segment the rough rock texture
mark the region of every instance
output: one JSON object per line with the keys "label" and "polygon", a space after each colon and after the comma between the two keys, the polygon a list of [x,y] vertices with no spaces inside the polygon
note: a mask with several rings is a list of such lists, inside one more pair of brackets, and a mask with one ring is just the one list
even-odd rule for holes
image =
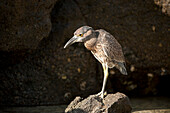
{"label": "rough rock texture", "polygon": [[[156,5],[153,0],[140,0],[136,1],[132,0],[110,0],[106,1],[100,0],[60,0],[56,1],[31,1],[9,2],[11,7],[2,7],[7,2],[5,1],[0,2],[0,20],[7,23],[1,24],[0,33],[1,50],[0,53],[0,105],[51,105],[64,103],[68,103],[78,95],[86,97],[90,94],[98,93],[101,89],[103,76],[101,65],[95,59],[90,52],[85,49],[82,44],[75,44],[67,49],[63,49],[64,44],[72,37],[74,31],[79,27],[83,25],[88,25],[96,29],[102,28],[108,31],[116,37],[122,46],[124,51],[127,64],[128,76],[121,75],[119,71],[115,69],[110,69],[106,90],[109,92],[115,92],[120,91],[132,96],[141,95],[170,95],[167,89],[170,85],[170,62],[169,55],[170,51],[169,41],[170,43],[169,32],[169,17],[161,12],[160,8]],[[20,36],[19,34],[11,36],[11,33],[19,29],[25,31],[16,33],[23,33],[22,40],[16,43],[11,39],[8,36],[15,38]],[[26,16],[26,20],[18,20],[23,17],[19,15],[20,13],[6,15],[5,13],[19,11]],[[34,42],[26,41],[27,46],[22,46],[20,45],[27,36],[29,40],[34,40]],[[39,22],[44,19],[49,21],[49,22],[47,31],[44,23]],[[2,40],[9,40],[12,46],[4,46],[6,42]],[[13,8],[12,7],[14,3],[23,4]],[[37,23],[40,28],[32,28],[33,22],[35,26]],[[6,32],[3,26],[10,28],[8,33]],[[55,5],[51,12],[49,4]],[[51,17],[51,21],[52,27],[50,32],[50,22],[49,17]],[[39,8],[33,6],[38,2],[43,4],[37,4]],[[35,20],[30,21],[31,17],[30,12]],[[15,24],[24,26],[22,27],[15,27]],[[13,25],[8,21],[12,18]],[[25,29],[27,24],[29,29],[24,30]],[[42,14],[42,18],[37,15]],[[35,39],[35,35],[40,38]],[[37,49],[31,50],[32,47]],[[24,7],[28,6],[28,10]],[[9,38],[1,38],[6,36]],[[10,49],[10,53],[6,51]],[[22,13],[22,8],[25,9]],[[36,8],[38,12],[36,15]],[[38,21],[35,19],[41,19]],[[43,15],[44,13],[48,15]]]}
{"label": "rough rock texture", "polygon": [[155,4],[159,5],[162,9],[162,12],[168,14],[170,17],[170,0],[154,0]]}
{"label": "rough rock texture", "polygon": [[44,37],[48,37],[49,33],[51,30],[51,28],[50,13],[54,5],[57,0],[45,0],[47,1],[41,0],[28,0],[30,1],[25,0],[19,1],[21,0],[2,0],[0,3],[0,15],[1,13],[0,20],[0,37],[1,35],[0,42],[0,50],[3,51],[9,51],[29,49],[36,49],[39,43]]}
{"label": "rough rock texture", "polygon": [[[14,57],[13,53],[2,53],[3,57],[0,61],[5,65],[1,65],[0,76],[1,76],[0,81],[2,84],[0,87],[0,105],[44,105],[59,104],[68,102],[77,95],[88,96],[89,92],[96,93],[96,90],[100,90],[100,87],[97,87],[99,83],[96,80],[96,72],[97,64],[89,51],[88,53],[83,46],[76,45],[64,50],[63,45],[64,47],[65,40],[67,40],[71,37],[74,30],[85,23],[82,17],[77,5],[72,1],[67,2],[69,3],[58,2],[53,10],[51,19],[53,27],[51,33],[48,38],[42,40],[39,46],[36,50],[29,53],[25,53],[23,60],[16,60],[21,58],[21,54],[19,57]],[[6,59],[13,60],[9,63]],[[9,64],[13,62],[13,66]],[[10,58],[13,57],[13,59]],[[6,64],[8,62],[7,66]]]}
{"label": "rough rock texture", "polygon": [[[168,97],[161,97],[156,96],[152,97],[148,97],[130,98],[130,102],[132,107],[132,113],[170,113],[170,98]],[[1,107],[0,112],[1,113],[64,113],[65,109],[66,109],[67,105],[49,105],[47,106],[33,106],[27,107],[29,106],[22,107],[24,106],[20,107],[16,106],[17,107],[9,106]]]}
{"label": "rough rock texture", "polygon": [[121,93],[118,93],[114,94],[108,94],[103,100],[99,97],[95,95],[92,95],[86,98],[87,99],[83,99],[80,97],[76,97],[68,106],[65,110],[66,113],[131,113],[132,108],[131,107],[130,102],[127,96]]}

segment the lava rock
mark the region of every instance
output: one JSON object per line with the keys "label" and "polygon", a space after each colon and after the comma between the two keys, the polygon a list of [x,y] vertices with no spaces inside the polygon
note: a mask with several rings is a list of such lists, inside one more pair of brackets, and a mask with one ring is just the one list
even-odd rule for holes
{"label": "lava rock", "polygon": [[89,93],[94,93],[100,90],[99,83],[97,79],[96,68],[97,62],[96,64],[95,59],[90,52],[84,49],[83,45],[73,45],[66,49],[63,48],[67,40],[72,37],[74,30],[80,26],[85,25],[83,17],[76,3],[72,0],[66,1],[61,0],[56,2],[55,8],[51,11],[51,23],[53,24],[51,32],[48,38],[44,38],[36,49],[27,55],[23,55],[27,57],[20,62],[14,62],[12,66],[7,59],[12,59],[16,58],[21,59],[21,57],[14,57],[11,55],[3,54],[3,59],[0,58],[0,63],[5,64],[9,62],[8,66],[1,65],[0,72],[0,81],[2,84],[0,87],[0,105],[45,105],[66,104],[72,100],[76,95],[80,95],[83,97],[89,96]]}
{"label": "lava rock", "polygon": [[[83,25],[88,25],[96,29],[104,29],[113,34],[122,46],[127,65],[128,76],[122,76],[118,70],[110,70],[109,76],[106,88],[108,92],[122,92],[132,96],[141,95],[154,95],[163,94],[170,95],[167,90],[170,85],[170,63],[169,52],[170,54],[169,44],[170,40],[169,35],[169,17],[161,12],[158,7],[154,4],[153,0],[140,0],[136,1],[118,0],[111,0],[107,1],[99,0],[56,0],[50,0],[28,0],[30,1],[22,0],[23,1],[15,0],[12,1],[8,0],[1,1],[0,4],[0,73],[0,105],[45,105],[68,104],[77,95],[81,95],[81,97],[86,97],[90,94],[99,92],[102,85],[103,75],[101,64],[94,58],[92,54],[83,47],[83,44],[75,44],[64,50],[63,47],[68,40],[72,37],[75,30]],[[30,49],[37,48],[29,53],[25,54],[25,49],[32,50]],[[15,50],[24,50],[22,51],[13,51]],[[128,67],[133,66],[131,70]],[[8,51],[12,51],[12,53],[8,53]]]}
{"label": "lava rock", "polygon": [[169,6],[170,4],[168,0],[154,0],[155,4],[159,5],[162,9],[162,12],[169,15],[170,17],[170,7]]}
{"label": "lava rock", "polygon": [[0,31],[0,37],[1,35],[0,42],[0,50],[3,51],[12,51],[30,49],[36,49],[39,43],[44,37],[48,37],[49,33],[50,33],[52,24],[51,23],[50,17],[50,13],[54,5],[57,0],[28,0],[30,1],[25,0],[19,1],[21,0],[12,0],[14,1],[8,0],[4,0],[6,1],[1,1],[0,6],[0,26],[1,24]]}
{"label": "lava rock", "polygon": [[98,96],[94,95],[90,95],[90,96],[84,99],[83,99],[80,97],[76,97],[68,106],[65,110],[66,113],[131,113],[132,108],[131,107],[129,99],[126,95],[123,94],[118,92],[119,93],[113,94],[108,94],[103,100]]}

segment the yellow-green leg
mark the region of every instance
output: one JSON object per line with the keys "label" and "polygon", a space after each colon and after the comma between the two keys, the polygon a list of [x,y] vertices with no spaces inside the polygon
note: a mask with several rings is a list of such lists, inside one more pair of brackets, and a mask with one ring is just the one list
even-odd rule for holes
{"label": "yellow-green leg", "polygon": [[103,85],[102,88],[101,92],[96,95],[100,95],[101,98],[105,97],[104,96],[104,92],[107,80],[108,76],[108,68],[107,64],[102,64],[103,69],[104,73]]}

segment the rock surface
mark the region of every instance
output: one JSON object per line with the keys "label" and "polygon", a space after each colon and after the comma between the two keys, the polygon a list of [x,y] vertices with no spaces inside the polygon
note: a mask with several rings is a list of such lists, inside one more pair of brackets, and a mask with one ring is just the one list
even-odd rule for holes
{"label": "rock surface", "polygon": [[0,42],[0,50],[3,51],[13,51],[31,49],[35,49],[43,38],[48,37],[49,34],[51,30],[51,26],[50,13],[54,5],[57,0],[45,0],[47,1],[41,0],[28,0],[30,1],[25,0],[19,1],[21,0],[12,0],[14,1],[8,0],[4,0],[6,1],[1,1],[0,6],[0,15],[1,13],[0,20],[0,26],[1,24],[0,31],[0,37],[1,35]]}
{"label": "rock surface", "polygon": [[[63,49],[65,41],[69,39],[72,35],[74,30],[85,23],[78,7],[76,3],[71,0],[66,2],[61,1],[57,2],[52,12],[51,21],[53,26],[51,33],[48,38],[43,39],[39,45],[36,50],[26,54],[21,62],[16,60],[22,56],[14,57],[17,53],[10,55],[13,53],[2,53],[3,58],[1,58],[2,66],[1,64],[0,77],[1,75],[0,81],[2,84],[0,87],[0,105],[49,105],[69,103],[68,102],[77,95],[87,96],[89,92],[96,93],[96,90],[100,90],[100,87],[97,87],[99,83],[96,79],[96,70],[97,64],[89,51],[88,53],[83,46],[75,45],[79,47],[72,46],[67,49]],[[7,61],[9,63],[7,66]],[[15,62],[11,65],[9,64]]]}
{"label": "rock surface", "polygon": [[101,89],[103,76],[101,65],[95,59],[90,52],[85,49],[82,44],[75,44],[67,49],[63,49],[64,44],[72,37],[74,31],[79,27],[83,25],[87,25],[91,26],[95,29],[103,28],[115,36],[122,46],[125,55],[127,66],[128,76],[121,75],[118,70],[112,68],[109,72],[110,75],[108,79],[106,90],[109,92],[115,92],[120,91],[132,96],[141,95],[170,95],[170,93],[166,91],[170,85],[170,65],[169,52],[170,54],[169,44],[170,40],[169,35],[169,19],[168,15],[164,14],[159,7],[155,4],[153,0],[140,0],[136,1],[118,0],[110,0],[106,1],[100,0],[51,0],[53,1],[45,0],[15,1],[4,0],[0,4],[0,32],[0,83],[0,105],[46,105],[65,104],[70,102],[77,95],[81,95],[82,97],[86,97],[90,94],[98,93]]}
{"label": "rock surface", "polygon": [[170,17],[170,1],[168,0],[154,0],[155,4],[159,5],[162,9],[162,12],[169,15]]}
{"label": "rock surface", "polygon": [[[170,113],[170,98],[168,97],[160,97],[154,96],[154,97],[130,98],[130,100],[132,108],[132,113]],[[67,105],[51,105],[53,106],[47,105],[49,106],[29,106],[21,107],[15,106],[17,107],[12,106],[8,106],[0,107],[0,113],[64,113],[65,109],[66,109]]]}
{"label": "rock surface", "polygon": [[99,97],[95,95],[92,95],[84,99],[83,99],[80,97],[76,97],[68,106],[65,110],[66,113],[131,113],[132,108],[131,107],[130,102],[127,96],[121,93],[117,93],[115,94],[108,94],[103,100]]}

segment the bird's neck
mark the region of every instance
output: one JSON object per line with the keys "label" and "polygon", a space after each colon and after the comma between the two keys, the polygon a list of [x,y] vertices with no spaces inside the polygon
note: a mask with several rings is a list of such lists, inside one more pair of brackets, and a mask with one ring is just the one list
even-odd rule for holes
{"label": "bird's neck", "polygon": [[84,46],[89,50],[93,50],[97,40],[96,33],[95,33],[89,37],[89,39],[84,42]]}

